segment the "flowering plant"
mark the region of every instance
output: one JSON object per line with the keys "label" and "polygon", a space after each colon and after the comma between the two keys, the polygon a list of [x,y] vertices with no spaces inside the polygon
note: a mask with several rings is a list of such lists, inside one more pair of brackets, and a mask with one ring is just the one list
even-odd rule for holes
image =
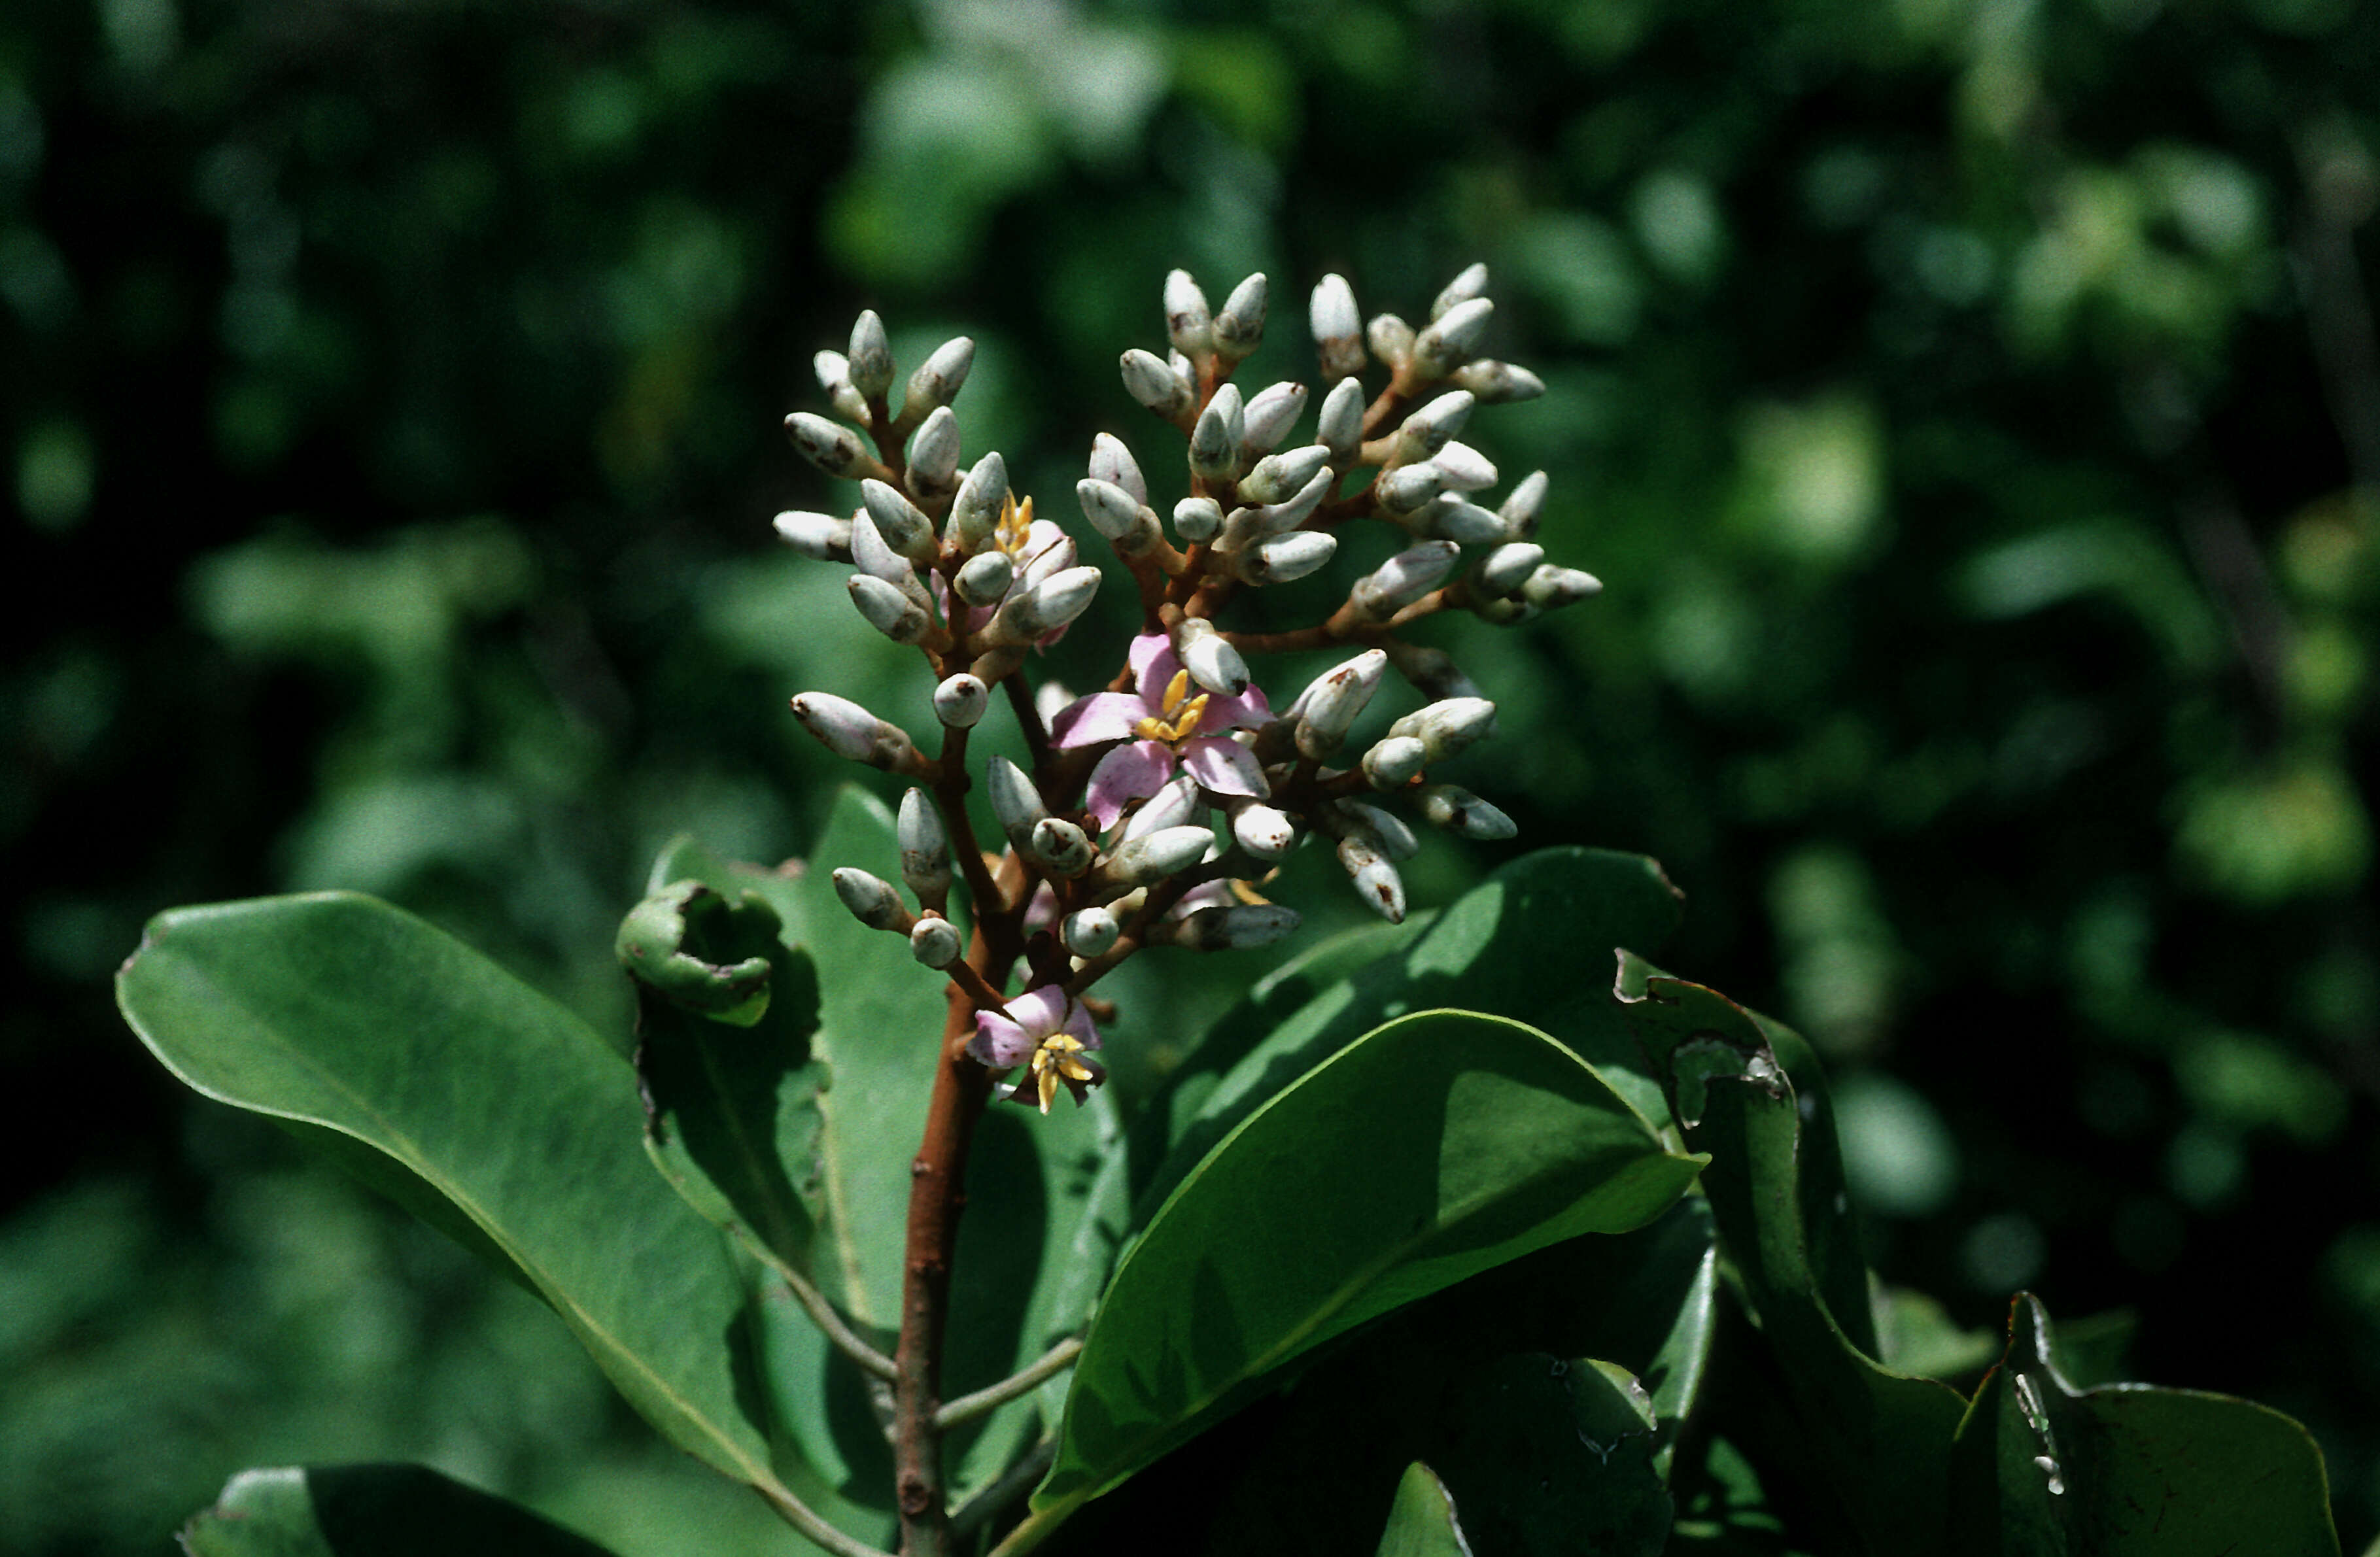
{"label": "flowering plant", "polygon": [[[1527,371],[1477,355],[1494,310],[1476,265],[1439,293],[1424,325],[1359,315],[1346,282],[1326,276],[1310,299],[1322,391],[1305,443],[1305,384],[1234,382],[1265,334],[1267,279],[1245,279],[1218,310],[1181,271],[1163,292],[1170,355],[1126,350],[1123,383],[1184,445],[1170,510],[1125,442],[1102,432],[1075,487],[1082,541],[1015,492],[998,452],[960,469],[967,339],[932,352],[892,404],[896,365],[872,312],[815,366],[839,420],[796,411],[786,427],[811,463],[860,487],[850,512],[786,511],[774,528],[800,553],[842,566],[858,614],[925,661],[914,717],[895,721],[828,689],[799,692],[791,712],[831,751],[904,781],[896,812],[851,789],[805,868],[740,868],[684,839],[665,850],[616,944],[638,997],[634,1042],[615,1048],[455,942],[388,906],[343,894],[178,910],[158,919],[120,980],[125,1013],[163,1061],[202,1091],[285,1119],[538,1293],[664,1436],[765,1498],[804,1539],[838,1554],[1240,1545],[1366,1551],[1770,1550],[1780,1520],[1828,1551],[2142,1551],[2178,1527],[2207,1550],[2332,1551],[2319,1457],[2293,1422],[2222,1396],[2103,1388],[2022,1294],[2004,1344],[1874,1295],[1843,1192],[1823,1076],[1791,1032],[1642,960],[1675,925],[1679,896],[1651,860],[1572,847],[1524,856],[1438,914],[1410,914],[1402,873],[1419,821],[1484,843],[1512,837],[1511,819],[1439,772],[1497,729],[1496,704],[1417,629],[1450,611],[1512,626],[1599,589],[1536,542],[1545,474],[1511,485],[1462,435],[1477,408],[1536,392]],[[1141,951],[1260,948],[1298,929],[1276,872],[1316,839],[1385,925],[1325,941],[1268,976],[1202,1035],[1166,1034],[1188,1058],[1123,1101],[1098,1052],[1135,1023],[1094,989]],[[584,1545],[441,1478],[382,1470],[249,1472],[187,1533],[193,1551],[395,1550],[410,1537],[353,1516],[395,1499],[440,1537],[560,1551]],[[1318,577],[1366,525],[1388,531],[1392,550],[1296,626],[1243,616],[1247,594]],[[1133,593],[1105,687],[1077,697],[1039,675],[1041,650],[1105,622],[1094,601],[1124,577]],[[1298,651],[1336,659],[1277,710],[1259,675]],[[997,699],[1024,761],[975,747]],[[1384,718],[1392,671],[1413,705]]]}

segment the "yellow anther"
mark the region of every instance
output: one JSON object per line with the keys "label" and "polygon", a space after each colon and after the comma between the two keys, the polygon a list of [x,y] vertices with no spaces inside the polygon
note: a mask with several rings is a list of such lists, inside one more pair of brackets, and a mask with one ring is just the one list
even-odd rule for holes
{"label": "yellow anther", "polygon": [[1079,1040],[1062,1032],[1045,1039],[1033,1054],[1029,1063],[1041,1113],[1047,1114],[1062,1078],[1087,1083],[1096,1080],[1096,1073],[1075,1056],[1084,1047]]}
{"label": "yellow anther", "polygon": [[1176,714],[1185,698],[1189,683],[1189,675],[1186,669],[1177,671],[1171,679],[1161,699],[1161,712],[1170,719]]}
{"label": "yellow anther", "polygon": [[1028,496],[1020,501],[1011,493],[1003,495],[1002,511],[994,531],[995,543],[1014,559],[1023,562],[1022,550],[1028,537],[1033,516],[1033,499]]}

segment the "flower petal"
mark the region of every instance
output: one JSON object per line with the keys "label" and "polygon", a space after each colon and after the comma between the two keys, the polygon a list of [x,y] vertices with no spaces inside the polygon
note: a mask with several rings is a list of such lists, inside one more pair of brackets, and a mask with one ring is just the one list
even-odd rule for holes
{"label": "flower petal", "polygon": [[1038,987],[1009,999],[1006,1012],[1035,1044],[1062,1029],[1073,1004],[1062,987],[1052,984]]}
{"label": "flower petal", "polygon": [[1261,797],[1269,792],[1260,765],[1251,751],[1225,736],[1195,737],[1184,746],[1183,765],[1206,788],[1218,794]]}
{"label": "flower petal", "polygon": [[969,1055],[990,1068],[1005,1068],[1025,1063],[1038,1046],[1038,1040],[1016,1021],[998,1012],[979,1010],[977,1015],[978,1033],[966,1047]]}
{"label": "flower petal", "polygon": [[1263,690],[1252,683],[1245,693],[1235,696],[1211,694],[1201,722],[1201,729],[1212,732],[1232,729],[1257,729],[1273,722],[1274,717]]}
{"label": "flower petal", "polygon": [[1055,745],[1061,748],[1072,748],[1111,740],[1132,738],[1140,720],[1153,712],[1138,696],[1127,693],[1099,692],[1077,699],[1058,712],[1051,723]]}
{"label": "flower petal", "polygon": [[1102,831],[1112,825],[1128,802],[1155,795],[1172,775],[1176,763],[1172,751],[1159,742],[1141,740],[1115,748],[1103,757],[1092,772],[1087,787],[1086,803]]}
{"label": "flower petal", "polygon": [[1064,1025],[1064,1031],[1081,1042],[1085,1050],[1096,1050],[1101,1047],[1101,1038],[1087,1008],[1078,1002],[1070,1002],[1070,1010]]}

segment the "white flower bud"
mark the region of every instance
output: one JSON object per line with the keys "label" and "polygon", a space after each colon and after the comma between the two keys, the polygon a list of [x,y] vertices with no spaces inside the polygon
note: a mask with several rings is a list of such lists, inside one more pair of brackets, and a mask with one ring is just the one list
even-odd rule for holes
{"label": "white flower bud", "polygon": [[1191,383],[1164,360],[1145,350],[1135,347],[1123,353],[1120,365],[1124,385],[1133,397],[1153,412],[1169,420],[1178,420],[1190,410],[1195,401],[1195,391]]}
{"label": "white flower bud", "polygon": [[812,412],[794,412],[785,419],[785,429],[798,451],[823,473],[835,478],[848,478],[876,466],[856,432]]}
{"label": "white flower bud", "polygon": [[851,562],[852,520],[808,511],[787,511],[777,514],[771,522],[777,534],[799,553],[818,560]]}
{"label": "white flower bud", "polygon": [[1124,488],[1109,480],[1087,478],[1075,483],[1078,499],[1086,518],[1102,536],[1111,541],[1120,541],[1131,533],[1137,525],[1144,511],[1141,504]]}
{"label": "white flower bud", "polygon": [[1046,728],[1053,724],[1058,714],[1076,700],[1074,693],[1062,683],[1053,678],[1043,682],[1033,691],[1034,711]]}
{"label": "white flower bud", "polygon": [[959,932],[949,921],[939,917],[925,917],[917,919],[911,929],[909,938],[912,956],[922,965],[938,970],[949,968],[959,960],[963,949]]}
{"label": "white flower bud", "polygon": [[1178,269],[1170,272],[1164,283],[1163,300],[1169,337],[1174,348],[1194,359],[1205,354],[1212,345],[1211,318],[1206,296],[1187,271]]}
{"label": "white flower bud", "polygon": [[1104,884],[1128,889],[1150,885],[1200,862],[1213,843],[1212,833],[1205,826],[1186,825],[1160,829],[1123,843],[1097,867],[1097,878]]}
{"label": "white flower bud", "polygon": [[1127,445],[1111,434],[1102,432],[1096,435],[1087,472],[1090,477],[1111,483],[1131,494],[1135,504],[1146,505],[1148,500],[1148,490],[1141,469]]}
{"label": "white flower bud", "polygon": [[864,511],[854,517],[851,537],[851,551],[854,563],[863,573],[897,587],[915,578],[915,569],[909,561],[887,543],[872,517]]}
{"label": "white flower bud", "polygon": [[1026,589],[1038,588],[1060,573],[1076,567],[1078,557],[1076,543],[1070,535],[1062,535],[1058,540],[1044,546],[1026,562],[1019,571],[1019,582]]}
{"label": "white flower bud", "polygon": [[863,924],[872,929],[906,931],[910,917],[890,883],[864,870],[847,867],[836,869],[832,875],[832,885],[843,905]]}
{"label": "white flower bud", "polygon": [[1472,393],[1480,404],[1506,404],[1528,400],[1543,395],[1546,386],[1541,377],[1527,369],[1496,359],[1476,359],[1455,370],[1451,378],[1457,387]]}
{"label": "white flower bud", "polygon": [[1251,949],[1277,943],[1297,930],[1301,918],[1294,909],[1280,904],[1219,906],[1199,909],[1181,918],[1165,919],[1149,928],[1147,943],[1202,951]]}
{"label": "white flower bud", "polygon": [[1065,569],[1025,589],[1014,589],[981,635],[995,646],[1028,643],[1072,621],[1089,606],[1103,577],[1096,566],[1081,566]]}
{"label": "white flower bud", "polygon": [[948,834],[936,804],[922,789],[911,788],[905,795],[897,815],[896,834],[900,854],[900,870],[905,883],[921,904],[937,907],[945,900],[953,877]]}
{"label": "white flower bud", "polygon": [[1014,566],[1007,553],[995,547],[978,553],[960,567],[953,581],[953,586],[960,600],[969,606],[986,606],[995,604],[1004,597],[1014,579]]}
{"label": "white flower bud", "polygon": [[1101,906],[1084,909],[1068,916],[1061,925],[1061,940],[1073,955],[1087,958],[1097,957],[1111,948],[1119,937],[1121,927],[1115,916],[1109,908]]}
{"label": "white flower bud", "polygon": [[1393,369],[1402,370],[1412,355],[1415,335],[1411,326],[1398,315],[1385,312],[1372,317],[1366,327],[1366,338],[1372,354]]}
{"label": "white flower bud", "polygon": [[1377,791],[1389,792],[1402,788],[1425,769],[1427,759],[1427,749],[1419,739],[1409,736],[1392,736],[1378,742],[1365,753],[1361,765],[1367,783]]}
{"label": "white flower bud", "polygon": [[1490,597],[1507,596],[1523,586],[1543,563],[1544,551],[1541,546],[1528,542],[1512,542],[1496,546],[1488,552],[1477,566],[1475,577],[1478,590]]}
{"label": "white flower bud", "polygon": [[1309,323],[1320,355],[1321,376],[1327,381],[1339,381],[1361,372],[1366,364],[1360,314],[1351,287],[1340,274],[1326,274],[1313,290],[1309,306]]}
{"label": "white flower bud", "polygon": [[1191,496],[1179,501],[1172,511],[1176,533],[1185,541],[1194,543],[1212,539],[1221,529],[1224,517],[1220,504],[1210,497]]}
{"label": "white flower bud", "polygon": [[1418,840],[1403,820],[1376,806],[1361,801],[1348,800],[1340,802],[1342,811],[1370,830],[1392,862],[1401,863],[1412,859],[1419,851]]}
{"label": "white flower bud", "polygon": [[1352,462],[1362,443],[1361,429],[1366,403],[1360,381],[1343,377],[1326,395],[1318,419],[1317,442],[1330,449],[1334,465],[1343,468]]}
{"label": "white flower bud", "polygon": [[884,769],[913,772],[922,766],[922,760],[905,732],[848,699],[820,692],[808,692],[792,699],[792,711],[807,730],[839,756]]}
{"label": "white flower bud", "polygon": [[1521,588],[1521,598],[1528,604],[1541,610],[1556,609],[1599,593],[1602,588],[1600,579],[1580,570],[1548,565],[1537,569]]}
{"label": "white flower bud", "polygon": [[923,639],[931,624],[927,609],[909,599],[899,587],[869,573],[856,572],[845,581],[852,600],[865,620],[896,643],[914,644]]}
{"label": "white flower bud", "polygon": [[1031,778],[1011,760],[995,755],[986,767],[986,785],[997,820],[1009,841],[1022,852],[1028,847],[1036,825],[1050,816]]}
{"label": "white flower bud", "polygon": [[1126,818],[1120,841],[1130,841],[1163,830],[1184,826],[1201,819],[1205,810],[1195,777],[1185,772],[1178,772],[1153,796],[1145,801]]}
{"label": "white flower bud", "polygon": [[1482,698],[1463,697],[1440,699],[1396,721],[1390,728],[1390,736],[1413,736],[1422,741],[1428,762],[1442,761],[1494,731],[1496,712],[1494,702]]}
{"label": "white flower bud", "polygon": [[1237,556],[1234,572],[1243,581],[1257,587],[1289,582],[1310,575],[1328,564],[1335,553],[1336,536],[1324,531],[1294,530],[1261,541]]}
{"label": "white flower bud", "polygon": [[1293,820],[1284,812],[1257,799],[1232,797],[1227,803],[1233,839],[1248,855],[1269,863],[1284,858],[1296,844],[1298,834]]}
{"label": "white flower bud", "polygon": [[1505,521],[1508,532],[1516,540],[1531,539],[1537,529],[1548,482],[1546,471],[1538,470],[1524,479],[1515,486],[1500,506],[1499,513]]}
{"label": "white flower bud", "polygon": [[1285,381],[1271,385],[1246,400],[1244,414],[1244,452],[1258,456],[1272,453],[1301,416],[1308,395],[1305,384]]}
{"label": "white flower bud", "polygon": [[1392,663],[1407,681],[1432,700],[1483,697],[1479,687],[1456,665],[1450,655],[1437,648],[1392,640],[1387,646]]}
{"label": "white flower bud", "polygon": [[954,487],[961,449],[960,434],[954,413],[945,405],[929,413],[913,438],[908,452],[907,485],[919,497],[929,497],[951,491]]}
{"label": "white flower bud", "polygon": [[971,468],[956,493],[945,527],[946,538],[963,556],[981,553],[992,538],[1009,488],[1003,459],[997,451],[989,451]]}
{"label": "white flower bud", "polygon": [[848,358],[844,353],[828,349],[822,349],[813,354],[813,369],[822,390],[832,395],[839,389],[850,386]]}
{"label": "white flower bud", "polygon": [[944,726],[952,728],[970,728],[978,722],[988,707],[989,689],[983,681],[971,674],[958,673],[945,679],[934,690],[932,700],[937,718]]}
{"label": "white flower bud", "polygon": [[1456,441],[1448,441],[1429,461],[1444,472],[1448,490],[1465,493],[1480,491],[1494,485],[1499,478],[1496,467],[1475,448]]}
{"label": "white flower bud", "polygon": [[967,377],[976,348],[972,338],[962,336],[942,343],[912,375],[905,385],[903,415],[916,418],[953,403]]}
{"label": "white flower bud", "polygon": [[896,371],[880,319],[873,310],[863,310],[856,320],[851,335],[847,358],[847,370],[850,382],[860,394],[871,399],[887,394]]}
{"label": "white flower bud", "polygon": [[1439,494],[1446,486],[1446,473],[1434,462],[1426,460],[1385,470],[1374,482],[1374,495],[1381,509],[1391,515],[1411,515]]}
{"label": "white flower bud", "polygon": [[1341,839],[1336,849],[1339,860],[1351,878],[1360,899],[1392,924],[1402,922],[1407,910],[1402,879],[1382,846],[1363,834],[1352,833]]}
{"label": "white flower bud", "polygon": [[1336,482],[1336,473],[1326,468],[1318,471],[1295,493],[1281,503],[1247,511],[1250,532],[1256,535],[1275,535],[1296,529],[1314,514]]}
{"label": "white flower bud", "polygon": [[1415,529],[1436,539],[1471,546],[1493,546],[1508,539],[1508,527],[1500,515],[1472,503],[1449,499],[1415,517]]}
{"label": "white flower bud", "polygon": [[1460,558],[1459,547],[1440,539],[1420,542],[1395,554],[1354,586],[1349,598],[1358,614],[1374,620],[1384,619],[1422,598],[1444,580]]}
{"label": "white flower bud", "polygon": [[1088,870],[1097,851],[1080,826],[1061,819],[1045,817],[1035,824],[1022,851],[1050,874],[1060,879],[1073,879]]}
{"label": "white flower bud", "polygon": [[1423,787],[1417,796],[1425,817],[1434,825],[1477,841],[1502,841],[1517,835],[1517,825],[1500,809],[1457,785],[1435,783]]}
{"label": "white flower bud", "polygon": [[1228,477],[1236,467],[1238,451],[1231,436],[1228,415],[1220,392],[1198,417],[1190,435],[1188,449],[1189,468],[1195,476],[1211,480]]}
{"label": "white flower bud", "polygon": [[1209,692],[1226,696],[1237,696],[1247,689],[1251,675],[1241,653],[1204,617],[1184,617],[1170,634],[1175,651],[1196,684]]}
{"label": "white flower bud", "polygon": [[1413,345],[1414,375],[1425,383],[1443,378],[1473,355],[1495,308],[1491,300],[1476,296],[1456,304],[1418,334]]}
{"label": "white flower bud", "polygon": [[1330,451],[1325,446],[1314,444],[1263,457],[1237,485],[1238,493],[1244,502],[1260,505],[1279,504],[1300,492],[1330,464]]}
{"label": "white flower bud", "polygon": [[1451,310],[1461,304],[1485,295],[1488,279],[1488,271],[1485,262],[1475,262],[1459,273],[1437,297],[1431,307],[1430,319],[1434,322],[1441,319]]}
{"label": "white flower bud", "polygon": [[1397,453],[1399,464],[1427,458],[1436,454],[1460,432],[1476,404],[1471,394],[1458,390],[1434,399],[1410,414],[1401,425]]}
{"label": "white flower bud", "polygon": [[1298,716],[1294,738],[1300,754],[1318,760],[1338,748],[1354,722],[1376,692],[1388,663],[1386,652],[1376,648],[1359,654],[1320,675],[1302,691],[1293,708]]}
{"label": "white flower bud", "polygon": [[1250,355],[1260,343],[1267,311],[1268,282],[1263,273],[1255,273],[1244,279],[1229,295],[1224,309],[1211,320],[1211,336],[1218,357],[1227,362],[1235,362]]}

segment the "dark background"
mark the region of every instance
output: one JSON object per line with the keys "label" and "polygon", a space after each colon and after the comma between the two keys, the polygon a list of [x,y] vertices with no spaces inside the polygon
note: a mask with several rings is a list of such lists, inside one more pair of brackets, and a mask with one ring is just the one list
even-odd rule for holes
{"label": "dark background", "polygon": [[[1606,579],[1604,598],[1516,632],[1442,638],[1505,707],[1505,737],[1467,776],[1544,842],[1648,851],[1688,893],[1688,930],[1661,960],[1802,1025],[1831,1062],[1880,1273],[1990,1329],[2020,1284],[2068,1317],[2131,1307],[2138,1377],[2250,1394],[2305,1418],[2324,1442],[2349,1551],[2380,1528],[2380,1048],[2371,873],[2380,371],[2371,305],[2380,14],[2341,0],[2007,0],[781,6],[37,0],[0,11],[0,468],[16,606],[0,618],[6,1007],[0,1018],[0,1551],[150,1553],[237,1467],[301,1459],[419,1458],[551,1511],[628,1553],[783,1548],[767,1517],[649,1440],[537,1307],[250,1122],[183,1093],[116,1020],[107,978],[166,905],[335,884],[382,893],[456,930],[602,1023],[624,1019],[608,940],[654,848],[682,826],[753,858],[797,854],[840,774],[782,711],[807,686],[922,718],[915,674],[767,531],[775,509],[849,505],[784,447],[778,419],[822,404],[807,359],[876,306],[905,365],[961,329],[980,347],[961,407],[969,454],[1000,446],[1026,489],[1062,495],[1095,430],[1119,431],[1161,472],[1170,438],[1117,385],[1116,352],[1160,343],[1162,272],[1273,275],[1275,330],[1245,378],[1310,377],[1302,298],[1326,269],[1408,318],[1471,259],[1494,271],[1495,350],[1540,371],[1550,393],[1474,426],[1508,477],[1549,468],[1548,550]],[[1152,1065],[1220,993],[1212,962],[1128,1006],[1117,1047]],[[1510,851],[1433,844],[1412,882],[1437,902]]]}

